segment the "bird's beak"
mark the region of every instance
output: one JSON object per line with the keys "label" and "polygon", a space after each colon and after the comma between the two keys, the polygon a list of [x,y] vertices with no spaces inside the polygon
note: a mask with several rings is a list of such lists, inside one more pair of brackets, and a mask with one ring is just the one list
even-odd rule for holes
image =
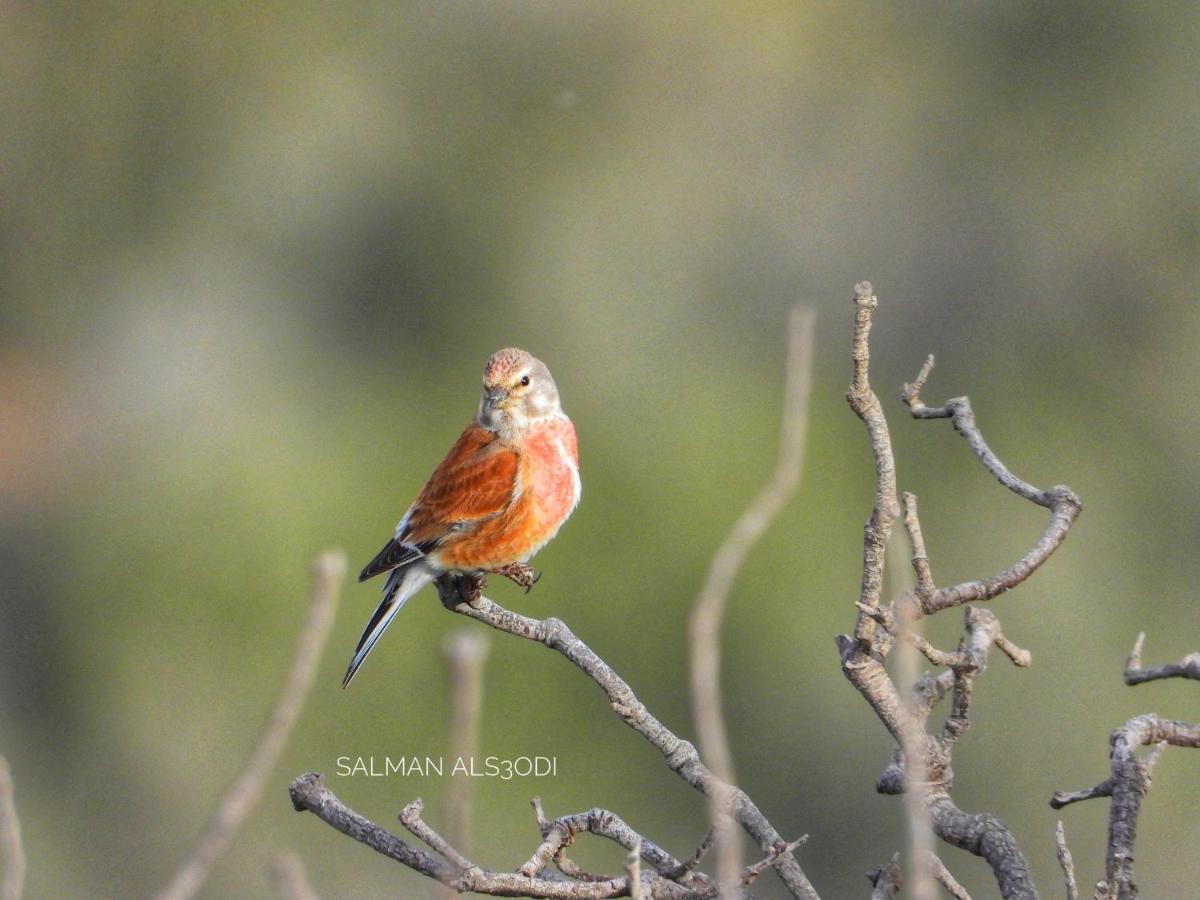
{"label": "bird's beak", "polygon": [[502,389],[486,390],[484,397],[484,402],[486,407],[493,410],[501,410],[506,409],[512,405],[512,398]]}

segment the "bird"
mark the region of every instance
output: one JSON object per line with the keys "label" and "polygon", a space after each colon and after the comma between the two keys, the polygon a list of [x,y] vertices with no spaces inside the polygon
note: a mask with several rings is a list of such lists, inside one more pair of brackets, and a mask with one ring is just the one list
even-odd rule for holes
{"label": "bird", "polygon": [[382,600],[364,630],[342,682],[345,688],[406,601],[424,587],[449,572],[482,578],[486,572],[505,576],[528,590],[539,577],[527,561],[555,536],[579,503],[581,492],[577,435],[573,424],[563,411],[557,387],[546,365],[522,349],[504,348],[491,355],[484,366],[482,390],[476,415],[434,471],[395,529],[393,536],[359,574],[359,582],[386,573]]}

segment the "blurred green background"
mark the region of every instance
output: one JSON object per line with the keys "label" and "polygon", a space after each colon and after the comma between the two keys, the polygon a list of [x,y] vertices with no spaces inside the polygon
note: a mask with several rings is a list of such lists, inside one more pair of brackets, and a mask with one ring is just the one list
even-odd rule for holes
{"label": "blurred green background", "polygon": [[[740,576],[728,619],[724,684],[740,780],[784,835],[812,834],[800,860],[825,898],[865,896],[863,872],[903,846],[902,803],[872,790],[890,749],[881,726],[839,672],[832,636],[850,628],[873,471],[862,428],[845,404],[853,282],[870,277],[880,294],[872,376],[893,424],[902,489],[917,492],[939,582],[992,574],[1033,544],[1046,516],[996,486],[945,422],[912,423],[895,398],[929,351],[939,358],[926,398],[970,394],[985,434],[1015,472],[1043,487],[1065,481],[1085,497],[1085,515],[1040,576],[993,604],[1010,638],[1034,651],[1034,668],[1017,671],[999,656],[975,690],[974,726],[955,754],[959,805],[996,813],[1016,830],[1045,896],[1059,892],[1049,795],[1105,778],[1108,732],[1137,711],[1197,719],[1197,691],[1184,682],[1122,687],[1122,662],[1141,628],[1154,664],[1200,648],[1195,534],[1200,515],[1200,304],[1199,7],[1193,3],[638,4],[529,2],[348,4],[6,4],[0,29],[0,750],[12,763],[29,858],[28,897],[141,897],[166,883],[254,746],[289,663],[315,552],[344,546],[355,570],[376,551],[435,463],[473,413],[482,361],[499,346],[522,345],[548,362],[581,436],[584,502],[537,564],[545,574],[532,594],[495,583],[491,596],[532,616],[559,615],[627,678],[658,717],[690,737],[684,623],[710,554],[774,464],[788,308],[799,301],[818,308],[816,375],[804,486]],[[338,680],[377,595],[375,584],[347,587],[316,688],[259,809],[206,888],[206,897],[270,896],[267,859],[276,848],[299,850],[323,896],[425,896],[425,881],[291,808],[284,789],[295,774],[319,769],[347,803],[386,826],[417,795],[438,825],[447,778],[335,778],[336,757],[445,753],[444,634],[472,624],[444,612],[428,590],[406,608],[348,692]],[[494,868],[515,868],[536,845],[531,794],[556,815],[602,804],[682,857],[706,830],[703,801],[612,715],[602,694],[554,652],[495,634],[488,664],[481,753],[557,755],[557,779],[477,783],[471,855]],[[1160,762],[1139,830],[1138,867],[1146,897],[1184,896],[1200,877],[1199,756],[1172,750]],[[1100,875],[1107,805],[1093,801],[1063,814],[1083,882]],[[983,863],[947,847],[943,859],[977,897],[995,895]],[[621,854],[583,841],[579,859],[612,870]],[[961,620],[950,613],[929,624],[938,642],[952,644]]]}

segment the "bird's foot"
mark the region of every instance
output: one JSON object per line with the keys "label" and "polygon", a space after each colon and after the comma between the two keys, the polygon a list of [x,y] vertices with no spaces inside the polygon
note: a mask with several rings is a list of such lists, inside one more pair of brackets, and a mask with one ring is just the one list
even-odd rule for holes
{"label": "bird's foot", "polygon": [[465,603],[476,609],[480,607],[484,589],[487,583],[486,577],[480,573],[446,573],[437,580],[437,586],[440,600],[445,607],[452,610],[460,604]]}
{"label": "bird's foot", "polygon": [[486,570],[504,577],[525,588],[526,594],[540,578],[540,574],[531,566],[526,563],[514,562],[498,568]]}

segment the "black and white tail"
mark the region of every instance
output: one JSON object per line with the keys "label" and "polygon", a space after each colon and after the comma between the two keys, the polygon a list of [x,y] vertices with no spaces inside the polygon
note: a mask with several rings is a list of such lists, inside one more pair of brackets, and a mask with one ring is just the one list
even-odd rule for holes
{"label": "black and white tail", "polygon": [[383,590],[384,598],[366,626],[343,680],[343,688],[348,685],[380,637],[407,600],[437,577],[425,559],[419,559],[406,565],[393,569],[389,574]]}

